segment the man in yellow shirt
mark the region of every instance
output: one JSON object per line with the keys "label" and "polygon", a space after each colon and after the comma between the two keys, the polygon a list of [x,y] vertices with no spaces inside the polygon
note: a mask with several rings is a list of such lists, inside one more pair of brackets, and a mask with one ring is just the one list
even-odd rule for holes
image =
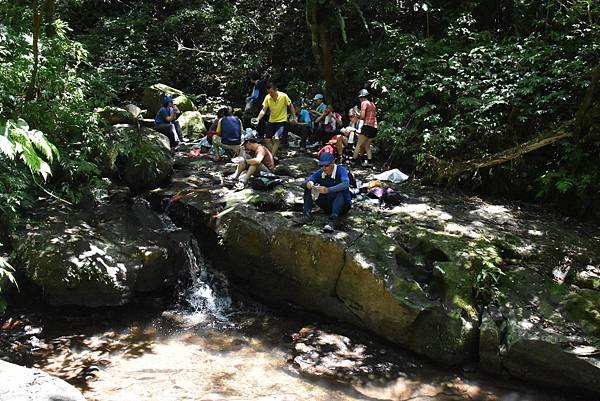
{"label": "man in yellow shirt", "polygon": [[275,158],[281,138],[286,135],[286,124],[288,120],[288,113],[295,117],[295,112],[294,107],[289,97],[285,93],[278,91],[277,85],[273,83],[267,84],[268,93],[263,102],[263,106],[257,118],[258,122],[263,118],[268,109],[270,113],[266,129],[266,144]]}

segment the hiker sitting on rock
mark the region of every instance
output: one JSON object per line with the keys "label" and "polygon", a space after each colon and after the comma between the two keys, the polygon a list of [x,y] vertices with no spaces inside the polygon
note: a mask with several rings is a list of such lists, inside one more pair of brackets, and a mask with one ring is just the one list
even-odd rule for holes
{"label": "hiker sitting on rock", "polygon": [[234,156],[238,156],[240,151],[240,147],[243,128],[241,120],[237,117],[231,114],[231,110],[230,107],[224,107],[217,113],[223,115],[218,121],[214,136],[213,137],[212,142],[215,149],[215,161],[219,161],[221,156],[222,151],[221,148],[227,149],[233,152]]}
{"label": "hiker sitting on rock", "polygon": [[[261,171],[264,172],[273,173],[275,166],[273,157],[270,151],[264,146],[258,143],[256,136],[252,133],[244,135],[242,142],[242,145],[245,151],[245,154],[243,159],[239,161],[236,172],[228,178],[235,180],[236,179],[245,184],[248,181],[249,177],[258,175]],[[246,174],[242,174],[245,170]]]}
{"label": "hiker sitting on rock", "polygon": [[181,113],[177,107],[173,102],[173,98],[170,96],[166,96],[163,100],[163,106],[160,108],[155,117],[155,123],[153,128],[157,131],[165,135],[169,138],[171,149],[177,147],[180,141],[184,141],[180,125],[176,120]]}
{"label": "hiker sitting on rock", "polygon": [[301,218],[296,221],[300,224],[309,224],[313,219],[312,213],[313,203],[315,203],[326,212],[330,214],[329,218],[323,229],[326,232],[333,232],[339,217],[347,213],[351,207],[351,194],[349,190],[350,180],[348,170],[343,166],[336,164],[334,155],[330,153],[322,153],[319,158],[319,163],[320,169],[316,171],[304,181],[304,197],[303,214]]}

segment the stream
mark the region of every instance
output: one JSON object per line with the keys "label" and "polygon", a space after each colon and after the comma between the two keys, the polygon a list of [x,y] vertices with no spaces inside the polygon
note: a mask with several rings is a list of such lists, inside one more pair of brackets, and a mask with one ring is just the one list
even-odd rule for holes
{"label": "stream", "polygon": [[312,400],[332,401],[353,400],[457,400],[547,401],[573,400],[577,398],[483,375],[472,365],[458,370],[442,369],[423,359],[358,330],[338,323],[328,322],[289,306],[279,309],[262,305],[242,294],[236,293],[222,274],[213,270],[194,242],[186,248],[190,278],[178,292],[175,306],[169,307],[156,300],[121,309],[97,310],[75,313],[56,312],[50,315],[44,312],[42,320],[43,332],[34,346],[33,365],[66,380],[80,389],[88,401],[188,401],[237,400],[283,401]]}

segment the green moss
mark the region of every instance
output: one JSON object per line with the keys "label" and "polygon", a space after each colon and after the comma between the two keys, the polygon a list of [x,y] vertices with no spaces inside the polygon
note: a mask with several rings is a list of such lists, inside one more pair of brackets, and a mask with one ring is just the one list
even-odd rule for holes
{"label": "green moss", "polygon": [[583,329],[588,334],[600,337],[600,292],[598,291],[586,289],[582,289],[566,297],[561,303],[569,319],[575,322],[580,322]]}

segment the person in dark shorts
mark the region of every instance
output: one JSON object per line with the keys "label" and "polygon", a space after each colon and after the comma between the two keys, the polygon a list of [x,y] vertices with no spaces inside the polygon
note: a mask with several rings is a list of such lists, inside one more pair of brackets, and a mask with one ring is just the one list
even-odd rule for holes
{"label": "person in dark shorts", "polygon": [[358,97],[360,101],[360,119],[363,120],[363,124],[353,156],[353,161],[357,162],[360,155],[366,153],[368,159],[363,163],[366,165],[370,165],[372,161],[372,150],[371,145],[373,140],[376,136],[378,127],[377,120],[377,112],[376,107],[373,102],[369,100],[370,93],[365,89],[363,89],[358,92]]}
{"label": "person in dark shorts", "polygon": [[281,140],[287,134],[286,126],[288,119],[288,112],[295,120],[295,109],[288,95],[283,92],[278,91],[277,85],[273,83],[267,84],[268,94],[264,99],[263,103],[263,107],[257,117],[257,125],[269,110],[270,114],[266,129],[266,139],[265,143],[275,158]]}

